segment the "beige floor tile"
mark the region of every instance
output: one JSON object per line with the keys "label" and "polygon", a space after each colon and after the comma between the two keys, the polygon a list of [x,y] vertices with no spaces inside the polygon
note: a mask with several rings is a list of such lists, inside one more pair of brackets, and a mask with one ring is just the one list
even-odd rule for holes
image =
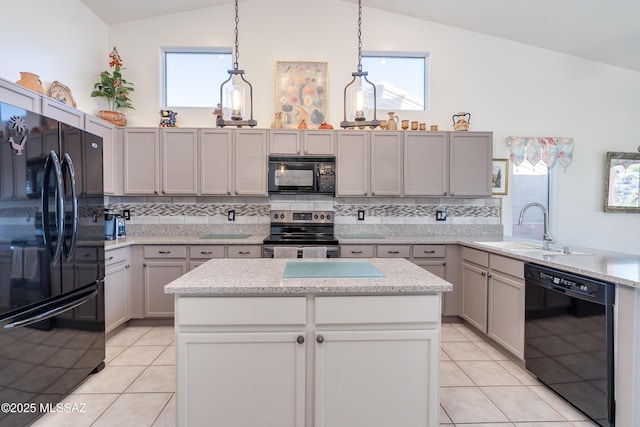
{"label": "beige floor tile", "polygon": [[538,385],[542,384],[537,380],[537,378],[530,373],[525,369],[521,367],[512,361],[497,361],[500,365],[508,371],[519,380],[522,384],[527,385]]}
{"label": "beige floor tile", "polygon": [[128,327],[123,330],[105,342],[107,347],[112,346],[127,346],[131,345],[152,329],[151,327]]}
{"label": "beige floor tile", "polygon": [[529,422],[566,421],[562,415],[561,415],[534,393],[525,386],[498,386],[496,387],[483,387],[479,388],[503,411],[511,422]]}
{"label": "beige floor tile", "polygon": [[176,416],[175,393],[164,408],[161,413],[153,424],[153,427],[175,427],[176,423]]}
{"label": "beige floor tile", "polygon": [[126,393],[138,393],[161,392],[167,392],[174,393],[176,389],[176,370],[175,366],[149,366],[131,385],[126,391]]}
{"label": "beige floor tile", "polygon": [[459,423],[455,424],[456,427],[513,427],[514,424],[513,424],[509,422],[504,423]]}
{"label": "beige floor tile", "polygon": [[490,360],[491,358],[474,343],[470,342],[441,342],[441,347],[453,361],[468,360]]}
{"label": "beige floor tile", "polygon": [[443,361],[449,361],[452,359],[443,351],[445,350],[440,349],[440,360]]}
{"label": "beige floor tile", "polygon": [[466,336],[461,333],[458,329],[453,326],[443,326],[441,332],[441,341],[469,341]]}
{"label": "beige floor tile", "polygon": [[541,398],[565,418],[570,421],[588,421],[589,419],[570,404],[560,397],[547,387],[542,385],[535,386],[529,386],[529,389]]}
{"label": "beige floor tile", "polygon": [[515,423],[514,425],[517,427],[573,427],[573,424],[570,422],[528,422],[526,423]]}
{"label": "beige floor tile", "polygon": [[152,365],[175,365],[176,359],[176,349],[174,345],[168,347],[153,361]]}
{"label": "beige floor tile", "polygon": [[122,427],[134,427],[151,426],[171,398],[172,393],[133,393],[131,394],[122,394],[98,419],[92,427],[111,427],[115,426]]}
{"label": "beige floor tile", "polygon": [[484,342],[485,340],[481,336],[477,334],[471,329],[464,324],[462,323],[453,323],[454,327],[459,331],[470,341],[474,341]]}
{"label": "beige floor tile", "polygon": [[53,412],[45,414],[34,423],[31,427],[58,427],[62,426],[69,427],[83,427],[90,426],[119,396],[119,394],[80,394],[74,393],[64,399],[61,403],[74,405],[70,407],[73,410],[69,412]]}
{"label": "beige floor tile", "polygon": [[87,380],[76,389],[75,393],[123,393],[146,368],[142,366],[122,367],[114,366],[106,366],[102,371],[89,377]]}
{"label": "beige floor tile", "polygon": [[105,349],[105,364],[107,364],[126,349],[127,349],[127,346],[106,346]]}
{"label": "beige floor tile", "polygon": [[440,387],[465,386],[473,386],[475,385],[471,379],[465,373],[455,362],[451,361],[444,361],[440,363]]}
{"label": "beige floor tile", "polygon": [[130,346],[124,351],[110,362],[110,366],[149,366],[167,347],[165,346]]}
{"label": "beige floor tile", "polygon": [[495,361],[457,361],[459,367],[471,378],[475,385],[480,386],[495,386],[518,385],[522,385],[522,383]]}
{"label": "beige floor tile", "polygon": [[598,424],[595,423],[591,421],[575,421],[571,423],[572,426],[577,427],[599,427]]}
{"label": "beige floor tile", "polygon": [[453,423],[446,413],[446,412],[442,407],[440,404],[440,410],[439,421],[440,425],[442,425],[453,424]]}
{"label": "beige floor tile", "polygon": [[149,331],[137,340],[133,345],[137,346],[142,345],[146,346],[151,345],[171,345],[174,341],[175,337],[174,328],[172,327],[155,327]]}
{"label": "beige floor tile", "polygon": [[482,423],[509,422],[506,416],[489,399],[478,387],[442,387],[440,400],[443,407],[451,419],[455,423]]}
{"label": "beige floor tile", "polygon": [[508,356],[503,353],[492,345],[487,342],[482,342],[478,341],[473,343],[476,345],[486,353],[494,360],[510,360]]}

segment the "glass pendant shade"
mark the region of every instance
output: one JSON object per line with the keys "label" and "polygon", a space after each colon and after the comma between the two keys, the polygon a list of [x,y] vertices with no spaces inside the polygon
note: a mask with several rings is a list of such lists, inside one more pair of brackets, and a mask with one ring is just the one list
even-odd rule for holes
{"label": "glass pendant shade", "polygon": [[235,83],[226,86],[225,95],[223,105],[225,116],[231,118],[231,120],[242,120],[246,115],[245,107],[246,103],[246,92],[244,86]]}
{"label": "glass pendant shade", "polygon": [[348,118],[352,121],[365,121],[369,114],[368,103],[369,98],[371,95],[371,88],[366,85],[362,85],[362,79],[358,78],[347,90],[347,97],[349,100],[349,107]]}

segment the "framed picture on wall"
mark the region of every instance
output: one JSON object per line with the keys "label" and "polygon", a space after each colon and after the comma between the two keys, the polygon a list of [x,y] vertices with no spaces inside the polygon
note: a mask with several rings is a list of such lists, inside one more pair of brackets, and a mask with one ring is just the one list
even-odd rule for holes
{"label": "framed picture on wall", "polygon": [[509,176],[508,165],[509,159],[493,159],[492,164],[492,195],[506,195],[508,192],[508,182]]}
{"label": "framed picture on wall", "polygon": [[282,128],[296,129],[303,119],[309,129],[316,129],[327,119],[328,109],[327,101],[328,75],[328,67],[327,62],[304,62],[278,61],[276,73],[276,113],[281,113]]}

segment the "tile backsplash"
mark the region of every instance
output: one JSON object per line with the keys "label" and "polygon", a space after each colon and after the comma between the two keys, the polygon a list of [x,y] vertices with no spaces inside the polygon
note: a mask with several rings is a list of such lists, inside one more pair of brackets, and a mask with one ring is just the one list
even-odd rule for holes
{"label": "tile backsplash", "polygon": [[[271,210],[334,210],[337,230],[342,226],[384,226],[385,230],[395,229],[396,233],[404,234],[403,229],[408,234],[416,232],[416,226],[428,226],[429,233],[433,230],[448,234],[456,234],[458,229],[465,235],[471,230],[489,230],[493,234],[502,234],[501,217],[501,198],[478,199],[388,198],[335,198],[327,196],[287,196],[279,195],[270,198],[242,197],[105,197],[106,206],[115,211],[130,210],[132,220],[128,222],[128,233],[134,235],[161,233],[166,235],[168,227],[179,233],[187,233],[192,228],[196,234],[208,231],[262,232],[267,235]],[[436,221],[436,212],[439,208],[446,211],[446,221]],[[235,211],[235,221],[228,221],[228,213],[231,209]],[[365,211],[364,221],[358,219],[358,211]]]}

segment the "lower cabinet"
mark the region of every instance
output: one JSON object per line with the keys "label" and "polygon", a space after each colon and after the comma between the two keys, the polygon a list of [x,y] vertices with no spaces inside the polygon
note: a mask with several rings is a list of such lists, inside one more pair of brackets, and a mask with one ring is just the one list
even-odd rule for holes
{"label": "lower cabinet", "polygon": [[351,426],[384,427],[401,424],[405,426],[437,426],[439,415],[439,364],[440,300],[438,295],[396,296],[218,297],[178,296],[177,329],[177,387],[178,426],[197,425],[252,427],[258,425],[302,427],[312,425],[317,427]]}
{"label": "lower cabinet", "polygon": [[128,321],[131,317],[130,286],[130,275],[129,252],[127,247],[107,252],[105,262],[105,280],[104,284],[105,304],[105,333],[109,333],[114,329]]}
{"label": "lower cabinet", "polygon": [[145,299],[144,312],[145,317],[174,317],[174,301],[173,294],[164,294],[164,286],[183,275],[187,272],[187,255],[186,246],[182,245],[148,245],[144,247],[144,264],[143,262]]}
{"label": "lower cabinet", "polygon": [[522,261],[466,247],[463,248],[462,281],[461,316],[480,331],[484,333],[505,349],[520,359],[524,360],[524,321],[525,309],[524,294],[525,290],[524,273],[524,262]]}

